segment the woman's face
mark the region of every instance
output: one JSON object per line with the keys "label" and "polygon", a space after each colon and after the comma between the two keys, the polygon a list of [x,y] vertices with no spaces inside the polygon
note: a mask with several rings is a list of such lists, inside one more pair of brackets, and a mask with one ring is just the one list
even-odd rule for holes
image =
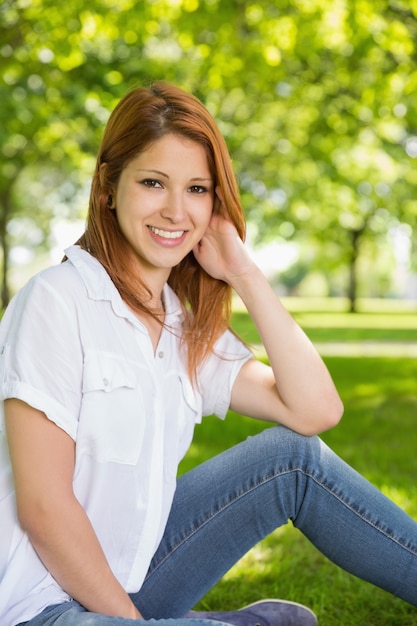
{"label": "woman's face", "polygon": [[183,136],[168,134],[157,141],[128,164],[121,174],[117,187],[115,198],[116,213],[120,229],[133,248],[145,279],[154,276],[165,283],[172,268],[180,262],[201,239],[206,230],[212,214],[214,197],[214,183],[209,167],[205,150],[201,145]]}

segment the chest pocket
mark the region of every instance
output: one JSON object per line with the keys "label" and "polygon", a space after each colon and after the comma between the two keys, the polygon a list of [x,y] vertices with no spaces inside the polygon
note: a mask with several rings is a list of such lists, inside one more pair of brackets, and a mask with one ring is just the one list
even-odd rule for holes
{"label": "chest pocket", "polygon": [[182,395],[187,406],[194,416],[194,422],[200,422],[201,420],[202,401],[201,394],[196,391],[193,387],[187,375],[181,372],[179,376],[182,391]]}
{"label": "chest pocket", "polygon": [[145,419],[142,395],[138,387],[139,379],[138,366],[115,355],[101,352],[90,352],[85,356],[82,389],[82,403],[77,440],[78,449],[91,456],[98,462],[114,462],[124,464],[136,464],[141,452],[145,427]]}
{"label": "chest pocket", "polygon": [[172,377],[177,382],[166,385],[166,389],[170,389],[169,396],[165,392],[167,417],[166,422],[167,441],[176,442],[176,446],[166,446],[166,454],[175,454],[177,463],[181,460],[188,449],[191,443],[193,436],[195,424],[201,421],[201,397],[193,388],[186,374],[181,372],[173,372]]}

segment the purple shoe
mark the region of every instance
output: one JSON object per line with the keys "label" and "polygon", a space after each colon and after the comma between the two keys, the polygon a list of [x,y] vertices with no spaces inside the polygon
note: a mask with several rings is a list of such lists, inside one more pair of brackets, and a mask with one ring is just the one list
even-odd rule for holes
{"label": "purple shoe", "polygon": [[291,601],[267,599],[256,602],[235,611],[215,612],[210,612],[190,611],[184,616],[188,618],[207,619],[227,623],[233,626],[317,626],[317,619],[314,613],[308,607]]}

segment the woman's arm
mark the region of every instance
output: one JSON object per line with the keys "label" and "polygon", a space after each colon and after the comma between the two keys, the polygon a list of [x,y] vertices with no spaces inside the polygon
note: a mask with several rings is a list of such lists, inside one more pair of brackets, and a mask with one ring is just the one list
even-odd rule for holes
{"label": "woman's arm", "polygon": [[47,569],[67,593],[89,611],[128,618],[141,618],[130,598],[113,575],[87,515],[74,495],[72,486],[75,457],[75,445],[72,439],[41,412],[17,399],[5,400],[5,414],[7,433],[15,483],[18,517],[34,548]]}
{"label": "woman's arm", "polygon": [[305,435],[312,435],[337,425],[343,410],[341,401],[325,365],[308,338],[282,305],[263,274],[250,257],[232,224],[214,214],[204,238],[194,250],[195,256],[204,269],[213,276],[230,284],[242,300],[257,328],[268,356],[271,367],[255,360],[250,360],[241,368],[232,391],[231,408],[241,413],[257,418],[281,423]]}

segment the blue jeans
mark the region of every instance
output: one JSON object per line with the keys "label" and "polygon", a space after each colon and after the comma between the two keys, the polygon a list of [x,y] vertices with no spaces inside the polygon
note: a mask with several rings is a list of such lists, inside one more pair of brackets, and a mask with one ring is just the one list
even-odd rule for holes
{"label": "blue jeans", "polygon": [[[412,604],[417,605],[417,523],[330,450],[318,437],[304,437],[282,426],[270,428],[211,459],[179,478],[177,490],[164,536],[150,566],[145,582],[139,591],[130,595],[149,626],[198,626],[208,621],[181,618],[249,549],[274,530],[290,520],[321,552],[345,570],[386,590]],[[29,622],[26,626],[133,626],[143,622],[88,613],[74,601],[49,608]]]}

